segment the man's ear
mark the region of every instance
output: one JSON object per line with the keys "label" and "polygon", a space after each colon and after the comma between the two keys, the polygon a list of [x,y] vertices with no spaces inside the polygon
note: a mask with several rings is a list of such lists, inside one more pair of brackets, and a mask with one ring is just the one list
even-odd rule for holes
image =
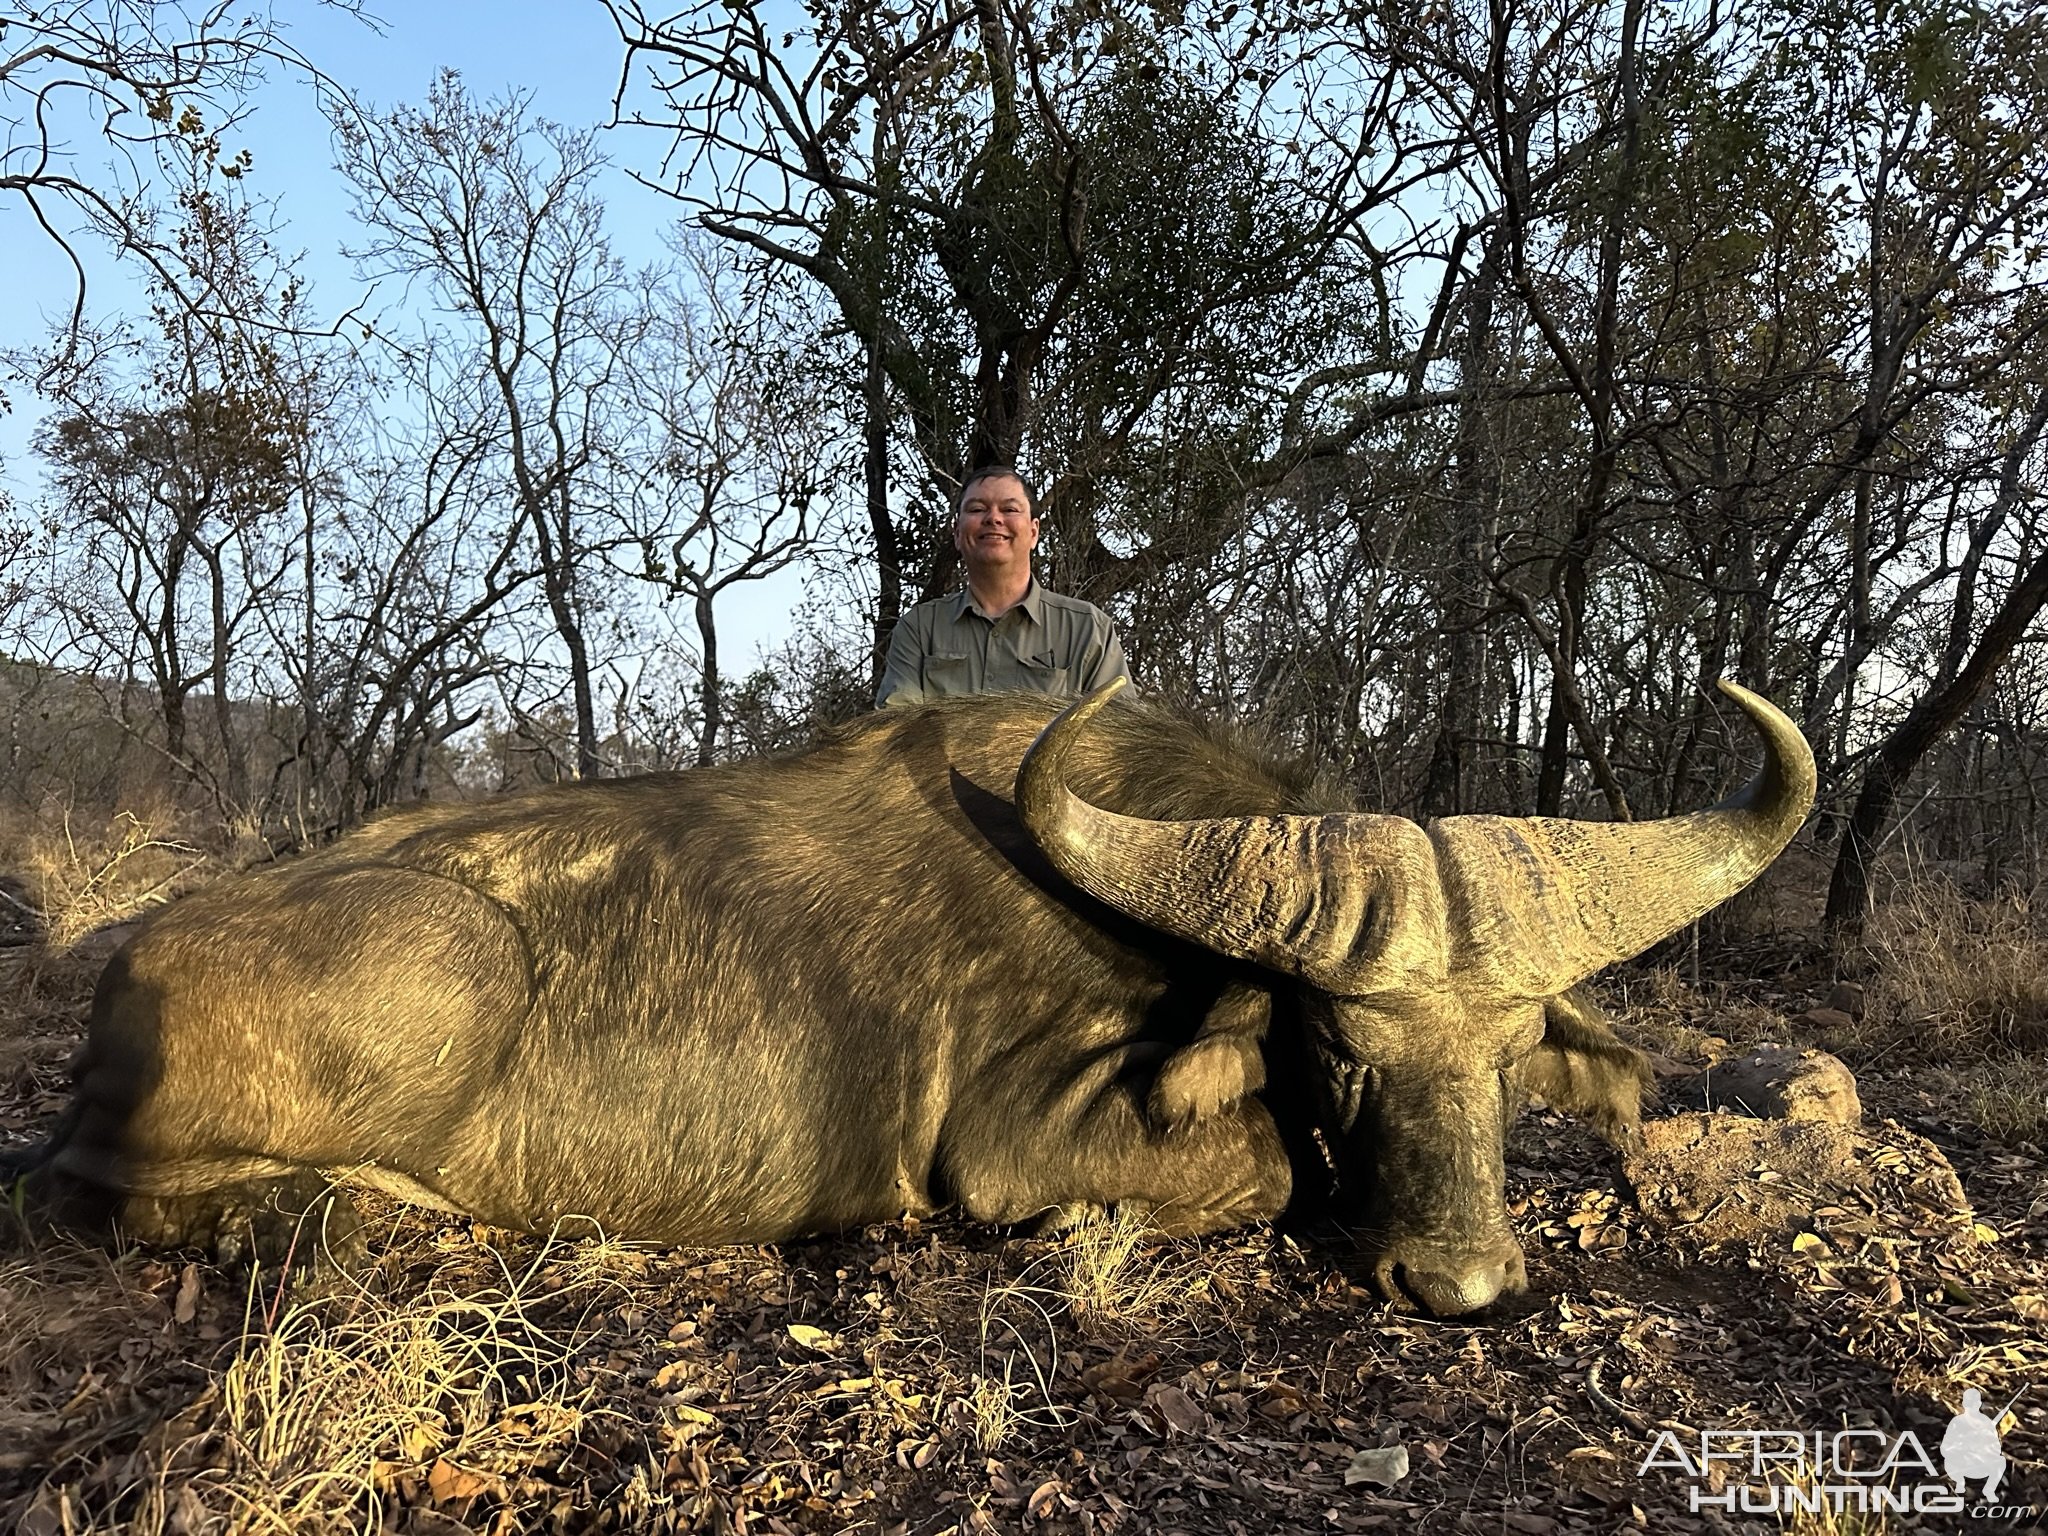
{"label": "man's ear", "polygon": [[1545,1036],[1534,1052],[1515,1069],[1523,1090],[1554,1109],[1587,1120],[1607,1141],[1618,1146],[1632,1142],[1638,1133],[1642,1102],[1652,1078],[1650,1063],[1643,1053],[1617,1038],[1588,994],[1581,988],[1545,1002]]}

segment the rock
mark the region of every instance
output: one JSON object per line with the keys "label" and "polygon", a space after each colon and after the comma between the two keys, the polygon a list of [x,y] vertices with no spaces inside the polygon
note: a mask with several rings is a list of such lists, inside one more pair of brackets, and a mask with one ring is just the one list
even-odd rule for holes
{"label": "rock", "polygon": [[1865,988],[1861,983],[1845,981],[1836,984],[1824,1005],[1825,1009],[1848,1015],[1853,1020],[1861,1021],[1865,1013]]}
{"label": "rock", "polygon": [[1662,1085],[1664,1094],[1687,1111],[1644,1122],[1639,1143],[1623,1154],[1623,1173],[1646,1220],[1704,1246],[1847,1226],[1850,1231],[1903,1230],[1933,1218],[1967,1226],[1973,1219],[1959,1179],[1935,1145],[1889,1121],[1865,1131],[1854,1077],[1839,1059],[1818,1050],[1764,1045]]}
{"label": "rock", "polygon": [[1870,1132],[1819,1120],[1760,1119],[1730,1114],[1687,1113],[1644,1122],[1640,1144],[1623,1154],[1623,1172],[1647,1221],[1702,1245],[1748,1241],[1842,1224],[1848,1229],[1897,1233],[1935,1219],[1965,1227],[1974,1219],[1958,1178],[1937,1147],[1887,1120]]}
{"label": "rock", "polygon": [[1819,1050],[1764,1046],[1726,1059],[1689,1076],[1665,1082],[1664,1096],[1681,1107],[1704,1111],[1726,1110],[1760,1119],[1823,1122],[1847,1127],[1861,1122],[1861,1105],[1853,1075],[1839,1059]]}

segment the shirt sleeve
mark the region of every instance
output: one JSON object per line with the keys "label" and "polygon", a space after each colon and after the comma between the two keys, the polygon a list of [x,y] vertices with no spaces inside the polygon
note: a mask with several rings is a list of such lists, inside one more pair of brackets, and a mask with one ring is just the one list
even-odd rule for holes
{"label": "shirt sleeve", "polygon": [[1129,673],[1119,639],[1108,616],[1098,610],[1095,624],[1096,634],[1091,645],[1092,665],[1087,668],[1080,692],[1091,693],[1120,678],[1129,680]]}
{"label": "shirt sleeve", "polygon": [[914,705],[925,701],[921,673],[922,643],[915,617],[916,609],[903,613],[892,631],[882,676],[877,688],[875,703],[877,708]]}

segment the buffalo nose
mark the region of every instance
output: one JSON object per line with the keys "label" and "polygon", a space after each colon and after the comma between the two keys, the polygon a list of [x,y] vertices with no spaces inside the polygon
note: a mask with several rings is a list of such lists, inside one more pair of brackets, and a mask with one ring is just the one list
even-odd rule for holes
{"label": "buffalo nose", "polygon": [[1406,1258],[1390,1254],[1378,1267],[1382,1290],[1391,1298],[1404,1295],[1438,1317],[1456,1317],[1483,1309],[1505,1293],[1526,1288],[1526,1271],[1518,1248],[1505,1252],[1459,1255],[1437,1252]]}
{"label": "buffalo nose", "polygon": [[1478,1310],[1490,1304],[1507,1288],[1505,1266],[1495,1264],[1476,1267],[1462,1272],[1422,1270],[1405,1272],[1406,1287],[1428,1311],[1438,1317],[1457,1316]]}

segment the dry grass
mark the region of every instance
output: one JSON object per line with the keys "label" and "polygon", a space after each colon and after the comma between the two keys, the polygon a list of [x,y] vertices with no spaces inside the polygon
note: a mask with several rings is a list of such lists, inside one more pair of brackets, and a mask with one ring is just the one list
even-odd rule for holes
{"label": "dry grass", "polygon": [[69,807],[52,805],[35,819],[15,856],[45,925],[46,941],[54,948],[66,948],[96,929],[138,916],[202,879],[215,861],[193,840],[183,835],[173,814],[122,810],[103,823],[76,822]]}
{"label": "dry grass", "polygon": [[1865,956],[1871,980],[1865,1026],[1887,1037],[1918,1040],[1933,1054],[2037,1050],[2048,1045],[2048,923],[2028,898],[2012,895],[1989,901],[1967,899],[1945,878],[1927,877],[1899,887],[1875,914],[1867,930]]}
{"label": "dry grass", "polygon": [[557,1265],[555,1244],[517,1272],[495,1254],[496,1280],[479,1283],[474,1258],[435,1271],[395,1301],[358,1289],[286,1304],[269,1318],[265,1292],[252,1283],[241,1296],[203,1296],[200,1267],[187,1265],[166,1301],[163,1264],[60,1244],[0,1270],[0,1383],[0,1443],[25,1443],[141,1376],[130,1368],[168,1335],[230,1337],[182,1413],[171,1414],[141,1451],[105,1460],[98,1476],[75,1482],[61,1458],[24,1518],[52,1517],[65,1532],[371,1532],[385,1527],[393,1502],[415,1502],[425,1489],[442,1504],[544,1491],[521,1481],[525,1468],[561,1461],[605,1410],[590,1372],[577,1369],[577,1350],[595,1328],[593,1304],[607,1293],[604,1244]]}
{"label": "dry grass", "polygon": [[1123,1209],[1077,1224],[1010,1275],[971,1282],[947,1273],[914,1279],[899,1294],[908,1312],[935,1318],[972,1309],[975,1323],[971,1353],[940,1331],[921,1337],[913,1354],[920,1368],[938,1379],[953,1404],[952,1416],[985,1454],[994,1455],[1026,1435],[1062,1429],[1073,1423],[1072,1409],[1060,1401],[1059,1378],[1073,1372],[1070,1338],[1100,1344],[1170,1347],[1188,1342],[1214,1326],[1214,1297],[1194,1244],[1163,1238],[1136,1211]]}
{"label": "dry grass", "polygon": [[1625,1025],[1632,1040],[1682,1064],[1715,1060],[1730,1051],[1786,1037],[1786,1010],[1724,989],[1693,984],[1679,967],[1667,966],[1615,974],[1601,988],[1608,1011]]}
{"label": "dry grass", "polygon": [[1866,1063],[1917,1070],[1928,1090],[1995,1140],[2011,1144],[2048,1142],[2048,963],[2048,918],[2029,897],[2009,894],[1985,901],[1966,897],[1945,877],[1925,875],[1897,887],[1873,916],[1858,963],[1867,979],[1866,1010],[1847,1043]]}
{"label": "dry grass", "polygon": [[2030,1143],[2048,1146],[2048,1059],[2018,1051],[1998,1050],[1954,1064],[1924,1068],[1923,1080],[1929,1092],[1939,1100],[1958,1106],[1959,1112],[1992,1140],[2011,1145]]}
{"label": "dry grass", "polygon": [[966,1339],[944,1328],[922,1331],[905,1345],[897,1366],[930,1378],[949,1405],[945,1418],[968,1434],[982,1455],[994,1455],[1028,1432],[1062,1428],[1072,1416],[1056,1399],[1053,1383],[1060,1366],[1060,1322],[1066,1310],[1066,1299],[1031,1275],[975,1281],[947,1270],[913,1278],[898,1291],[900,1309],[912,1316],[932,1319],[972,1315],[972,1350],[961,1348]]}
{"label": "dry grass", "polygon": [[1099,1337],[1184,1337],[1199,1330],[1209,1303],[1209,1282],[1190,1247],[1163,1238],[1134,1211],[1119,1207],[1113,1214],[1081,1224],[1068,1233],[1051,1261],[1052,1284],[1082,1332]]}
{"label": "dry grass", "polygon": [[127,1341],[157,1333],[168,1315],[138,1282],[137,1269],[96,1248],[55,1241],[32,1254],[0,1260],[0,1466],[18,1445],[33,1443],[37,1433],[51,1428],[70,1429],[78,1420],[91,1384],[113,1375]]}
{"label": "dry grass", "polygon": [[574,1342],[535,1322],[522,1281],[508,1275],[502,1288],[454,1290],[440,1277],[398,1306],[362,1298],[339,1320],[325,1302],[292,1307],[269,1333],[249,1339],[222,1376],[220,1430],[232,1448],[233,1475],[220,1486],[237,1522],[297,1529],[337,1521],[372,1531],[383,1523],[383,1495],[406,1475],[484,1486],[505,1471],[569,1448],[593,1412],[593,1389],[572,1384]]}
{"label": "dry grass", "polygon": [[999,1377],[977,1374],[970,1377],[960,1401],[964,1410],[962,1416],[978,1450],[988,1455],[998,1454],[1027,1428],[1039,1422],[1049,1412],[1044,1393],[1037,1385],[1035,1369],[1023,1380],[1017,1379],[1014,1356],[1001,1361]]}
{"label": "dry grass", "polygon": [[1699,1064],[1766,1043],[1812,1045],[1841,1054],[1857,1073],[1904,1073],[1947,1113],[2005,1144],[2048,1143],[2048,914],[2029,898],[2008,893],[1990,901],[1968,898],[1944,875],[1923,871],[1894,885],[1867,925],[1864,944],[1845,958],[1844,971],[1863,983],[1861,1011],[1805,1016],[1833,998],[1837,971],[1818,947],[1767,981],[1713,971],[1696,980],[1687,963],[1612,973],[1600,985],[1610,1009],[1632,1038],[1677,1063]]}

